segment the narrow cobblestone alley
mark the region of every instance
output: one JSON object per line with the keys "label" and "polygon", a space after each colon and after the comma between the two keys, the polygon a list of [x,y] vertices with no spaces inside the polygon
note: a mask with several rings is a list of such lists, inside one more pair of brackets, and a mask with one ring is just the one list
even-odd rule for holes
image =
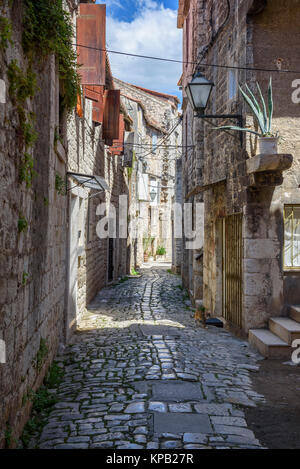
{"label": "narrow cobblestone alley", "polygon": [[243,407],[255,405],[264,398],[252,390],[250,373],[256,370],[257,355],[249,349],[247,343],[236,338],[224,330],[211,326],[207,329],[195,326],[187,297],[182,289],[179,277],[168,272],[166,268],[153,267],[142,271],[143,276],[122,281],[117,285],[103,290],[98,294],[81,321],[80,328],[73,341],[57,359],[64,370],[64,379],[55,392],[58,398],[39,437],[32,440],[29,446],[43,448],[116,448],[120,449],[227,448],[256,448],[261,446],[251,430],[247,428]]}

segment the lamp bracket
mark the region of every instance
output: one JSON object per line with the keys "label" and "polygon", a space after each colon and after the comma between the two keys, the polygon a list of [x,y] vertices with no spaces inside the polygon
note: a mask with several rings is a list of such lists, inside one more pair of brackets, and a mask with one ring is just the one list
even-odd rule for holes
{"label": "lamp bracket", "polygon": [[202,118],[209,118],[224,119],[229,118],[234,119],[238,119],[240,124],[242,125],[242,115],[240,114],[226,114],[212,115],[208,115],[197,113],[196,113],[195,117]]}
{"label": "lamp bracket", "polygon": [[[221,119],[237,119],[240,127],[244,126],[243,125],[243,116],[240,114],[228,114],[210,115],[206,115],[198,113],[197,114],[196,112],[195,117],[200,118],[207,119],[205,118],[212,119],[210,118]],[[240,138],[242,144],[242,134],[241,132]]]}

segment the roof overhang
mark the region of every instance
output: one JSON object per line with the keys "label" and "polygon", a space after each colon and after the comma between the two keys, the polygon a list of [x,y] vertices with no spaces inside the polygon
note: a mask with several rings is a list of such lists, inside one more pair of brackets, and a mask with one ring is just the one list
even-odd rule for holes
{"label": "roof overhang", "polygon": [[[103,177],[95,175],[90,175],[78,173],[71,172],[67,172],[67,175],[73,178],[77,183],[78,184],[74,187],[82,187],[94,190],[97,190],[98,192],[109,191],[109,187],[107,183]],[[70,190],[71,188],[67,189]]]}
{"label": "roof overhang", "polygon": [[179,0],[178,14],[177,19],[177,27],[178,29],[182,29],[184,24],[185,19],[188,13],[190,5],[190,0]]}

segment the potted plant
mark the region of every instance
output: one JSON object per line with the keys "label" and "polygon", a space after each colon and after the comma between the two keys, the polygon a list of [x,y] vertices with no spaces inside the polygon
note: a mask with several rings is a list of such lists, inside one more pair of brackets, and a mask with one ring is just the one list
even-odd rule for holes
{"label": "potted plant", "polygon": [[158,246],[156,252],[156,259],[160,260],[166,253],[166,251],[165,247],[161,246]]}
{"label": "potted plant", "polygon": [[150,253],[150,247],[152,240],[153,239],[149,236],[143,238],[143,244],[144,258],[144,262],[148,262]]}
{"label": "potted plant", "polygon": [[248,132],[258,136],[258,150],[260,154],[277,154],[277,146],[279,137],[278,133],[272,133],[273,100],[272,85],[272,78],[270,78],[268,89],[268,105],[267,107],[263,97],[261,89],[258,83],[256,83],[261,103],[261,105],[247,85],[245,85],[248,94],[242,90],[241,86],[239,86],[240,91],[245,101],[250,108],[255,119],[258,125],[258,131],[231,125],[218,127],[215,129],[222,129],[235,130],[243,132]]}

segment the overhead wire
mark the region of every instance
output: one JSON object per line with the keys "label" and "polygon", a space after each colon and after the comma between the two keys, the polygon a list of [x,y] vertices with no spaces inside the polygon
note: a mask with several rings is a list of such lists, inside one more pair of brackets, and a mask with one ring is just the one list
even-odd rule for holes
{"label": "overhead wire", "polygon": [[[160,57],[150,56],[139,54],[128,53],[119,51],[112,50],[108,50],[103,48],[98,48],[81,44],[75,43],[74,46],[76,46],[94,50],[103,51],[110,53],[115,54],[134,57],[139,58],[162,61],[181,64],[200,65],[199,62],[189,61],[185,61]],[[209,63],[201,63],[201,67],[208,67],[226,69],[230,69],[252,71],[256,71],[272,73],[285,73],[300,74],[300,70],[275,69],[262,68],[258,67],[252,67],[229,65],[224,65]]]}

